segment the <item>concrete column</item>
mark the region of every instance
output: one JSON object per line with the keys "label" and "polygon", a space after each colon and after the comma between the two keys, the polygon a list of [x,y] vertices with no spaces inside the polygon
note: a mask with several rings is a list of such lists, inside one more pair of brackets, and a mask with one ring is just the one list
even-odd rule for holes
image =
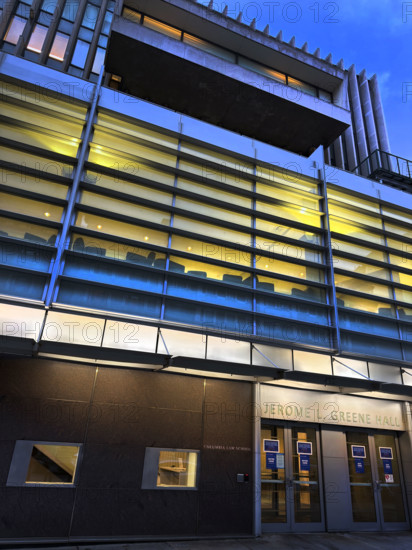
{"label": "concrete column", "polygon": [[260,450],[261,428],[261,418],[260,413],[261,409],[260,382],[255,382],[253,386],[253,420],[254,424],[253,429],[253,436],[254,476],[253,474],[254,482],[254,489],[253,493],[254,503],[254,514],[253,523],[255,536],[260,536],[262,532],[261,517],[261,461]]}
{"label": "concrete column", "polygon": [[331,165],[331,160],[329,147],[328,147],[324,149],[324,153],[325,161],[326,164]]}
{"label": "concrete column", "polygon": [[342,140],[342,136],[341,136],[335,140],[333,144],[335,156],[336,166],[343,169],[345,168],[343,150],[342,143],[341,138]]}
{"label": "concrete column", "polygon": [[363,120],[361,103],[356,73],[354,65],[352,65],[349,70],[349,91],[351,100],[354,129],[354,136],[358,147],[359,155],[359,162],[361,162],[368,156],[368,152],[364,125]]}
{"label": "concrete column", "polygon": [[376,74],[372,76],[369,82],[369,86],[372,108],[375,116],[379,146],[380,150],[390,153],[391,152],[385,119],[383,110],[379,88]]}
{"label": "concrete column", "polygon": [[376,129],[375,124],[374,117],[369,89],[368,81],[366,77],[366,72],[364,69],[359,76],[359,89],[362,109],[366,126],[368,143],[369,143],[369,149],[371,153],[378,149],[379,149],[378,138]]}
{"label": "concrete column", "polygon": [[412,411],[410,402],[404,402],[404,418],[406,431],[401,433],[399,437],[399,442],[401,458],[407,503],[408,504],[406,512],[407,514],[409,509],[409,519],[412,524]]}
{"label": "concrete column", "polygon": [[333,96],[333,103],[345,109],[349,109],[348,92],[348,76],[345,71],[345,76],[341,83],[338,87],[334,92]]}
{"label": "concrete column", "polygon": [[358,162],[355,145],[352,127],[348,127],[345,131],[343,135],[343,140],[344,138],[346,146],[348,161],[348,171],[352,171],[358,166]]}

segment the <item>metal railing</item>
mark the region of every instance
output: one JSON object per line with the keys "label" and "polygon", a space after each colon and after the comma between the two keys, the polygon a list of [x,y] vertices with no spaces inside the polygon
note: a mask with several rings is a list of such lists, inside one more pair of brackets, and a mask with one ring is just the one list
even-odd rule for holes
{"label": "metal railing", "polygon": [[381,150],[375,150],[372,154],[365,159],[353,170],[356,174],[373,179],[381,179],[387,183],[396,185],[401,184],[408,186],[412,191],[412,161]]}

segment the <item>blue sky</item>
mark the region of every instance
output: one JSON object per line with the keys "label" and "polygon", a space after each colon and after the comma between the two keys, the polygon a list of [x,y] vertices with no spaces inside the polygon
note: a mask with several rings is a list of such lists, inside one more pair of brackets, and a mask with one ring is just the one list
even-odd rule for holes
{"label": "blue sky", "polygon": [[343,57],[346,70],[354,63],[358,74],[364,68],[369,79],[375,72],[378,78],[386,119],[392,153],[412,160],[412,0],[408,2],[397,0],[347,0],[327,1],[301,0],[297,2],[261,0],[250,1],[220,0],[214,2],[214,8],[221,10],[227,3],[230,17],[242,10],[245,22],[249,23],[255,16],[257,21],[256,27],[262,30],[268,22],[270,26],[270,34],[276,36],[279,30],[283,30],[283,41],[289,41],[292,36],[296,36],[296,46],[300,47],[307,41],[311,54],[319,47],[323,58],[332,52],[332,62],[336,63]]}

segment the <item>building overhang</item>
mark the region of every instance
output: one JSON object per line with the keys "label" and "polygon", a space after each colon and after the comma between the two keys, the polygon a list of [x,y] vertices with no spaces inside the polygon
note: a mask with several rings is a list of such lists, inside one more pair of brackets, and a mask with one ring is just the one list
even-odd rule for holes
{"label": "building overhang", "polygon": [[328,146],[350,126],[350,113],[346,109],[301,92],[241,66],[227,61],[123,18],[119,17],[114,20],[106,61],[106,70],[122,77],[121,90],[133,96],[139,97],[218,126],[308,157],[318,146]]}

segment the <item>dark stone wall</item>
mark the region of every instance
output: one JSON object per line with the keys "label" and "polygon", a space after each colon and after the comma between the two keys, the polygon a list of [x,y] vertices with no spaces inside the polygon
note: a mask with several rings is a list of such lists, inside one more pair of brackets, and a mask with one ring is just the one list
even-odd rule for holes
{"label": "dark stone wall", "polygon": [[[25,538],[63,538],[165,536],[178,536],[252,534],[253,502],[252,451],[253,423],[250,417],[252,386],[246,383],[128,369],[100,367],[36,359],[16,359],[2,358],[0,362],[0,539]],[[70,442],[83,444],[75,488],[39,487],[6,487],[15,441],[24,439],[52,442]],[[141,490],[145,447],[164,447],[200,450],[200,471],[197,491],[171,490]],[[250,473],[250,483],[240,484],[236,482],[236,473]]]}

